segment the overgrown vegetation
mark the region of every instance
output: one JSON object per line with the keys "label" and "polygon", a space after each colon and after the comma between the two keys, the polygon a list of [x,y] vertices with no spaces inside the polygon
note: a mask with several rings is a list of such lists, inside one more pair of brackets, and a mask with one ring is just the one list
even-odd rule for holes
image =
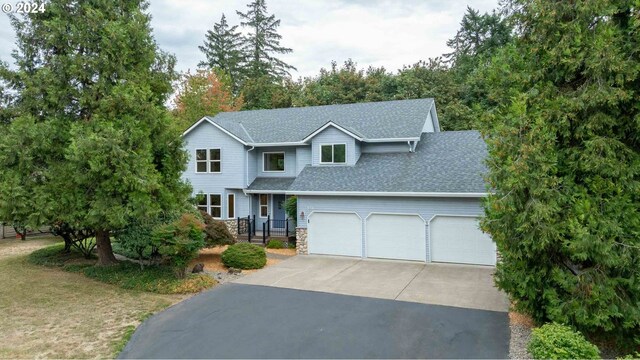
{"label": "overgrown vegetation", "polygon": [[230,267],[241,269],[260,269],[266,265],[266,254],[264,248],[259,246],[247,243],[240,243],[230,246],[222,253],[221,258],[224,265]]}
{"label": "overgrown vegetation", "polygon": [[59,267],[66,271],[81,273],[90,278],[106,283],[116,285],[124,289],[128,289],[163,294],[172,294],[195,293],[215,285],[215,281],[210,276],[202,274],[191,274],[180,278],[171,266],[159,265],[153,265],[140,269],[139,265],[128,261],[124,261],[108,267],[95,266],[95,261],[86,261],[81,253],[75,250],[68,252],[64,251],[64,244],[50,246],[33,252],[28,257],[29,262],[36,265],[53,266]]}
{"label": "overgrown vegetation", "polygon": [[486,199],[483,229],[491,234],[501,255],[496,274],[496,284],[508,293],[520,311],[530,314],[538,323],[553,322],[567,324],[590,336],[610,337],[627,346],[638,346],[640,342],[640,177],[640,61],[640,8],[637,3],[626,1],[553,2],[538,0],[513,0],[508,2],[509,18],[521,30],[513,43],[497,52],[491,63],[479,73],[489,91],[488,97],[498,104],[495,110],[486,114],[481,123],[489,148],[489,186],[495,191]]}
{"label": "overgrown vegetation", "polygon": [[297,198],[296,196],[292,196],[286,199],[284,207],[285,207],[285,211],[289,219],[293,220],[294,229],[297,223]]}
{"label": "overgrown vegetation", "polygon": [[539,328],[534,329],[527,349],[534,359],[600,359],[598,348],[586,340],[582,334],[574,331],[568,326],[552,323],[546,324]]}

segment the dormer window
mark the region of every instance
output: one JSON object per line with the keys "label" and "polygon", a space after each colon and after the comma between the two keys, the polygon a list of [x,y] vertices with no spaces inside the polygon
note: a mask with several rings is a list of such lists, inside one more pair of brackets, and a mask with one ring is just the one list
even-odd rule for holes
{"label": "dormer window", "polygon": [[263,172],[285,172],[285,152],[264,152],[263,155]]}
{"label": "dormer window", "polygon": [[325,144],[320,146],[320,153],[321,157],[320,162],[322,164],[344,164],[346,161],[346,144]]}

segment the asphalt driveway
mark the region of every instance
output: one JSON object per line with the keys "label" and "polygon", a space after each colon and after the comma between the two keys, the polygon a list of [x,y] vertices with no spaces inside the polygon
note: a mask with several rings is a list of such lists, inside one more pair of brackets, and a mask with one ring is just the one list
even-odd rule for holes
{"label": "asphalt driveway", "polygon": [[320,292],[251,285],[226,284],[180,303],[150,318],[139,327],[121,354],[121,358],[381,358],[506,358],[508,354],[509,332],[507,312],[470,309]]}
{"label": "asphalt driveway", "polygon": [[250,275],[238,279],[236,283],[251,285],[257,285],[370,297],[475,309],[498,311],[508,311],[509,303],[506,295],[497,289],[493,283],[494,267],[450,264],[427,264],[415,262],[361,259],[344,257],[318,256],[297,256]]}

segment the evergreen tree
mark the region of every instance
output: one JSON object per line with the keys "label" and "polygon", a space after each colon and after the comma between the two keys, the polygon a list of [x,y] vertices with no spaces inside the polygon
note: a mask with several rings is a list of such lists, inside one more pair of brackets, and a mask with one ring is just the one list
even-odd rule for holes
{"label": "evergreen tree", "polygon": [[241,34],[237,31],[238,25],[229,27],[225,15],[223,14],[219,23],[214,24],[213,30],[208,30],[205,37],[204,45],[199,47],[200,51],[204,53],[206,57],[206,61],[199,62],[199,66],[209,69],[218,69],[222,70],[229,75],[234,93],[238,90],[240,82],[242,81],[241,74],[244,60],[243,49],[244,40]]}
{"label": "evergreen tree", "polygon": [[[47,3],[47,12],[11,18],[16,33],[18,49],[14,53],[16,71],[0,66],[0,77],[15,94],[12,102],[17,118],[24,119],[16,124],[27,129],[17,132],[12,120],[10,142],[0,139],[3,154],[0,165],[5,176],[15,179],[22,174],[36,178],[24,182],[33,190],[22,199],[12,199],[11,206],[32,196],[39,200],[32,212],[42,212],[49,222],[62,221],[74,227],[95,230],[100,265],[115,263],[110,241],[110,232],[125,227],[129,219],[149,217],[161,212],[183,209],[190,190],[180,179],[187,161],[178,132],[172,130],[170,119],[164,105],[172,90],[174,58],[159,50],[151,34],[146,1],[136,0],[114,2],[95,0],[84,1],[52,0]],[[28,151],[10,145],[35,143],[38,151]],[[27,157],[39,153],[35,161]],[[0,181],[0,187],[4,189],[7,183]],[[25,139],[19,139],[20,133],[24,133]]]}
{"label": "evergreen tree", "polygon": [[539,322],[552,321],[569,324],[587,333],[609,334],[624,342],[640,342],[640,33],[640,5],[637,1],[615,0],[572,2],[537,0],[511,0],[506,4],[520,33],[514,44],[500,50],[483,76],[490,85],[490,94],[500,107],[483,121],[483,131],[489,146],[489,183],[494,192],[486,201],[483,228],[491,234],[501,255],[496,274],[497,285],[509,294],[517,308],[530,314]]}
{"label": "evergreen tree", "polygon": [[268,15],[265,0],[254,0],[252,3],[247,5],[248,9],[246,13],[236,11],[241,20],[241,26],[249,28],[249,34],[246,39],[245,48],[245,52],[247,59],[247,76],[253,79],[257,79],[263,76],[270,76],[276,78],[281,78],[289,75],[289,70],[296,70],[296,68],[275,57],[275,55],[291,53],[292,49],[281,46],[280,43],[282,36],[277,33],[277,29],[280,25],[280,20],[275,18],[275,15]]}

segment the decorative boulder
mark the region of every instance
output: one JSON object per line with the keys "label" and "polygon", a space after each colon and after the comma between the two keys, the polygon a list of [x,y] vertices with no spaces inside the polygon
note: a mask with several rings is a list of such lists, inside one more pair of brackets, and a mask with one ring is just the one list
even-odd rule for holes
{"label": "decorative boulder", "polygon": [[202,263],[197,263],[193,268],[192,273],[200,273],[204,271],[204,264]]}

